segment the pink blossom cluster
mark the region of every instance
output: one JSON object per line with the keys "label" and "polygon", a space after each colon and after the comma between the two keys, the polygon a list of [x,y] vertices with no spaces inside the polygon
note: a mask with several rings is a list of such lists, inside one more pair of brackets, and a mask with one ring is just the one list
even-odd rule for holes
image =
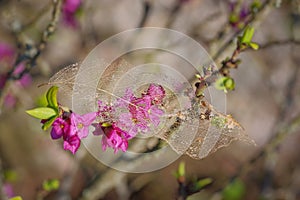
{"label": "pink blossom cluster", "polygon": [[[97,113],[95,112],[88,113],[84,115],[80,115],[73,112],[66,112],[64,111],[62,115],[60,117],[56,118],[52,125],[51,135],[52,139],[56,139],[63,138],[64,142],[63,144],[63,148],[70,151],[74,154],[75,154],[79,147],[81,142],[81,139],[86,138],[88,135],[89,127],[96,118]],[[44,120],[42,120],[42,124],[43,123],[47,122]]]}
{"label": "pink blossom cluster", "polygon": [[68,26],[73,27],[71,28],[76,28],[78,25],[78,21],[76,19],[76,14],[80,8],[82,2],[80,1],[82,0],[64,0],[62,10],[63,22]]}
{"label": "pink blossom cluster", "polygon": [[[126,151],[128,147],[128,141],[136,136],[138,132],[146,133],[151,125],[157,127],[160,122],[160,118],[165,112],[158,107],[162,104],[165,95],[165,91],[161,85],[150,84],[149,88],[140,97],[136,97],[130,89],[127,89],[125,96],[112,105],[105,104],[101,101],[98,101],[98,111],[80,115],[73,112],[62,111],[62,114],[57,118],[55,120],[52,125],[51,135],[52,139],[57,139],[62,138],[64,141],[63,146],[65,150],[68,150],[75,154],[79,147],[82,139],[87,137],[89,132],[89,126],[92,126],[96,129],[92,132],[95,136],[102,135],[102,148],[104,152],[109,147],[113,149],[115,153],[119,150]],[[123,113],[116,117],[116,110],[120,108],[124,109]],[[42,124],[47,121],[42,120]],[[95,124],[96,118],[98,122]]]}
{"label": "pink blossom cluster", "polygon": [[[97,128],[93,131],[94,135],[102,135],[102,149],[105,151],[107,147],[113,148],[115,153],[120,149],[124,152],[128,149],[128,141],[136,136],[138,132],[146,133],[151,125],[157,127],[160,122],[160,118],[165,112],[158,107],[162,104],[165,95],[165,91],[162,86],[154,84],[150,84],[146,92],[142,93],[141,97],[136,97],[130,89],[127,89],[123,98],[119,99],[114,106],[125,108],[125,110],[119,117],[117,121],[102,121],[94,126]],[[101,102],[99,102],[99,116],[104,117],[111,116],[107,118],[113,119],[115,109],[110,106],[105,105]],[[107,112],[102,112],[105,110]]]}
{"label": "pink blossom cluster", "polygon": [[[9,45],[4,43],[0,43],[0,63],[1,67],[0,76],[0,91],[3,89],[9,80],[8,73],[11,70],[13,70],[11,75],[15,77],[17,77],[22,74],[22,76],[18,80],[13,83],[14,86],[19,88],[22,89],[27,87],[31,84],[32,80],[30,74],[28,73],[23,73],[25,69],[26,71],[26,67],[24,62],[19,63],[14,69],[12,69],[15,61],[16,52],[14,48]],[[16,106],[18,99],[16,95],[10,90],[7,90],[9,91],[5,94],[4,101],[4,106],[8,108],[12,108]]]}

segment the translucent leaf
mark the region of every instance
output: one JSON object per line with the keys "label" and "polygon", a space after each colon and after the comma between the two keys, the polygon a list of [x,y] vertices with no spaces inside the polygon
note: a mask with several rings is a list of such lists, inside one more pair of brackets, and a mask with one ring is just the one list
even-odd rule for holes
{"label": "translucent leaf", "polygon": [[[99,99],[105,104],[111,105],[118,101],[129,101],[123,98],[126,90],[128,88],[135,92],[135,94],[140,95],[147,89],[149,82],[163,85],[167,81],[171,82],[168,87],[165,87],[166,93],[163,107],[165,114],[158,128],[152,129],[150,135],[162,139],[168,143],[174,151],[180,154],[186,154],[195,159],[202,159],[222,147],[228,146],[232,141],[239,140],[243,140],[249,143],[254,143],[245,133],[242,127],[230,116],[218,112],[210,105],[208,100],[194,97],[194,91],[187,91],[183,89],[176,91],[175,86],[178,81],[177,79],[172,80],[167,76],[161,76],[165,72],[158,67],[147,68],[143,68],[143,73],[139,73],[138,67],[135,68],[125,60],[121,58],[116,60],[110,64],[106,64],[101,61],[89,64],[85,70],[83,75],[79,73],[79,65],[72,65],[65,68],[58,72],[49,80],[49,84],[58,86],[65,99],[73,95],[73,100],[81,103],[75,105],[76,109],[90,111],[89,109],[94,106]],[[109,116],[112,121],[117,120],[119,115],[125,110],[117,109],[114,116]],[[104,72],[98,73],[96,68],[106,66]],[[95,90],[91,86],[96,81],[96,92],[94,95]],[[182,106],[188,102],[189,106]],[[160,81],[156,78],[161,75]],[[77,81],[82,79],[86,82],[81,81]],[[183,102],[180,98],[185,99]]]}
{"label": "translucent leaf", "polygon": [[[238,140],[244,141],[250,144],[255,144],[255,142],[245,134],[244,130],[240,124],[229,115],[225,115],[216,111],[207,101],[203,100],[199,103],[200,112],[192,110],[185,115],[187,116],[182,116],[181,119],[177,117],[177,121],[173,119],[173,124],[168,129],[164,129],[165,132],[160,132],[157,136],[164,140],[168,142],[171,147],[178,153],[182,154],[184,153],[195,159],[202,159],[221,148],[228,146],[232,142]],[[191,144],[187,150],[184,148],[189,138],[188,134],[184,135],[177,135],[177,131],[176,128],[180,126],[183,122],[194,117],[198,117],[198,125],[194,124],[189,124],[186,131],[187,133],[194,128],[198,129],[197,133],[191,142]],[[209,112],[210,112],[209,116],[204,116],[203,114]]]}
{"label": "translucent leaf", "polygon": [[48,83],[52,85],[56,85],[60,88],[58,89],[69,92],[72,91],[74,83],[77,73],[79,69],[79,64],[77,63],[75,63],[64,68],[59,71],[50,78]]}
{"label": "translucent leaf", "polygon": [[62,98],[59,99],[60,104],[67,106],[69,105],[71,101],[71,97],[73,92],[73,88],[77,73],[78,73],[79,67],[80,65],[77,63],[75,63],[64,68],[59,71],[50,78],[48,84],[53,86],[57,86],[59,89],[59,91],[58,91]]}

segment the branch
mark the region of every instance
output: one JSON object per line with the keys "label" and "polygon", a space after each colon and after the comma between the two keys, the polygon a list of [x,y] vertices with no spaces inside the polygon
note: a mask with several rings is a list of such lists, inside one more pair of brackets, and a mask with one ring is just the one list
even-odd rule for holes
{"label": "branch", "polygon": [[245,23],[244,28],[240,29],[233,34],[227,42],[225,42],[225,44],[221,46],[215,54],[215,55],[212,56],[213,60],[214,60],[218,59],[223,52],[230,46],[237,36],[243,32],[245,27],[250,24],[257,20],[258,16],[262,14],[265,9],[274,1],[270,0],[266,0],[262,5],[258,11],[254,14],[251,14],[251,15],[247,21]]}
{"label": "branch", "polygon": [[147,20],[149,16],[150,12],[152,8],[152,6],[149,1],[145,0],[144,2],[143,0],[143,14],[138,26],[139,28],[144,27]]}
{"label": "branch", "polygon": [[2,160],[0,157],[0,199],[7,199],[7,198],[3,191],[3,171],[2,164]]}
{"label": "branch", "polygon": [[[40,42],[36,46],[32,46],[27,44],[25,46],[24,52],[19,54],[18,55],[13,67],[7,74],[7,81],[11,80],[13,81],[21,79],[24,74],[29,73],[30,70],[36,65],[36,61],[46,46],[50,36],[53,35],[56,30],[56,26],[59,19],[61,8],[62,0],[53,0],[53,8],[51,20],[50,22],[46,28],[42,33]],[[20,63],[25,61],[26,63],[26,69],[21,72],[20,74],[14,75],[13,73],[16,68]],[[2,93],[4,89],[0,90],[0,96]]]}
{"label": "branch", "polygon": [[277,41],[273,41],[262,45],[260,45],[260,49],[264,49],[280,45],[289,45],[291,44],[300,45],[300,41],[293,39],[295,38],[291,38],[289,39]]}

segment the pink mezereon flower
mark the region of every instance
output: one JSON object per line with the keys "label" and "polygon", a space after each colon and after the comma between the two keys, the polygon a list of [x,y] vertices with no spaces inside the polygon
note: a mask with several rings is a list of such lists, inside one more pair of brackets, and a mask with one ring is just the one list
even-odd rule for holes
{"label": "pink mezereon flower", "polygon": [[12,59],[14,55],[14,50],[11,46],[4,43],[0,43],[0,59],[1,61],[6,60],[10,62],[11,62]]}
{"label": "pink mezereon flower", "polygon": [[11,184],[9,183],[4,183],[2,186],[2,191],[5,195],[7,198],[11,198],[15,196],[13,188]]}
{"label": "pink mezereon flower", "polygon": [[[131,139],[131,136],[126,132],[121,129],[114,124],[110,125],[112,126],[106,127],[101,127],[103,131],[102,133],[104,133],[102,137],[102,148],[104,152],[107,148],[108,147],[110,147],[114,149],[114,153],[117,153],[120,148],[124,153],[127,150],[128,146],[128,140]],[[95,132],[94,133],[95,135],[99,135],[99,132]],[[94,130],[96,131],[98,129]]]}
{"label": "pink mezereon flower", "polygon": [[64,141],[63,146],[64,150],[68,150],[72,152],[72,154],[75,154],[80,146],[81,141],[79,137],[76,135],[64,135]]}
{"label": "pink mezereon flower", "polygon": [[[76,153],[80,145],[81,139],[87,137],[88,135],[88,128],[96,118],[96,114],[95,112],[84,114],[86,115],[80,115],[73,112],[71,113],[65,112],[64,111],[63,116],[56,118],[52,125],[51,135],[52,139],[58,139],[62,137],[63,137],[64,142],[63,146],[65,150],[69,150],[70,151],[74,154]],[[42,121],[43,124],[46,121]]]}
{"label": "pink mezereon flower", "polygon": [[50,134],[51,134],[52,139],[58,139],[65,135],[70,135],[70,119],[63,119],[59,117],[60,118],[56,118],[52,125],[52,129]]}
{"label": "pink mezereon flower", "polygon": [[[0,68],[2,74],[0,74],[0,90],[4,89],[5,85],[9,78],[7,72],[12,68],[14,61],[15,50],[9,45],[4,43],[0,43],[0,60],[2,68],[1,70]],[[19,79],[18,80],[14,82],[14,85],[22,89],[30,85],[32,81],[31,77],[28,73],[24,73],[26,69],[25,64],[24,62],[21,62],[13,69],[12,76],[19,77]],[[10,108],[14,108],[17,104],[17,103],[20,98],[15,94],[11,92],[8,92],[4,97],[4,103],[5,107]]]}
{"label": "pink mezereon flower", "polygon": [[71,28],[76,28],[78,25],[78,23],[76,19],[76,13],[79,9],[81,5],[81,0],[64,0],[62,11],[63,19],[64,23],[68,26],[73,27]]}
{"label": "pink mezereon flower", "polygon": [[[24,74],[23,74],[21,78],[16,82],[19,86],[26,87],[30,85],[32,81],[32,80],[31,76],[27,73],[26,73]],[[14,77],[15,76],[17,76],[22,73],[25,69],[26,68],[24,63],[20,63],[15,69],[13,72]]]}
{"label": "pink mezereon flower", "polygon": [[98,107],[97,116],[99,119],[99,121],[103,122],[112,123],[113,118],[114,120],[115,111],[115,107],[108,105],[104,104],[103,102],[99,100],[98,103]]}
{"label": "pink mezereon flower", "polygon": [[126,131],[127,129],[129,134],[133,137],[137,134],[138,131],[146,132],[148,131],[151,124],[155,127],[159,126],[160,121],[160,117],[164,114],[164,111],[158,108],[158,106],[151,103],[151,97],[147,95],[145,95],[140,98],[137,98],[132,101],[131,102],[128,107],[129,112],[127,113],[122,113],[119,118],[119,122],[121,127],[125,127]]}
{"label": "pink mezereon flower", "polygon": [[145,121],[151,122],[154,126],[158,126],[160,121],[160,116],[164,114],[163,110],[159,109],[157,105],[161,104],[163,101],[164,96],[165,98],[165,91],[161,85],[151,84],[150,84],[148,88],[146,93],[140,98],[136,98],[130,102],[136,106],[129,105],[129,110],[134,120],[139,121],[143,123]]}
{"label": "pink mezereon flower", "polygon": [[148,131],[148,126],[149,120],[148,122],[149,116],[149,111],[151,107],[151,100],[150,96],[146,95],[140,98],[137,98],[131,101],[131,105],[130,103],[128,107],[132,119],[131,119],[134,123],[140,130],[145,132]]}
{"label": "pink mezereon flower", "polygon": [[161,104],[163,100],[163,99],[165,96],[165,91],[161,85],[151,84],[150,84],[148,89],[146,95],[149,96],[152,102],[152,104]]}
{"label": "pink mezereon flower", "polygon": [[89,127],[95,119],[97,114],[96,112],[93,112],[82,115],[77,114],[73,112],[70,116],[71,124],[70,129],[71,135],[75,135],[76,133],[80,139],[84,138],[88,136],[88,133]]}
{"label": "pink mezereon flower", "polygon": [[7,93],[4,98],[4,103],[5,107],[9,108],[13,108],[15,107],[17,103],[17,99],[13,94],[9,93]]}

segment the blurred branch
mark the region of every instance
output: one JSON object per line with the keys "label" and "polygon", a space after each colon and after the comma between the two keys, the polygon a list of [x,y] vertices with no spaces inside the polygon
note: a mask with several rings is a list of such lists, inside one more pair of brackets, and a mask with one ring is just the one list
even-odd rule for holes
{"label": "blurred branch", "polygon": [[280,45],[289,45],[291,44],[300,45],[300,41],[293,39],[295,38],[291,38],[289,39],[277,41],[273,41],[262,45],[260,45],[260,49],[263,49],[272,47]]}
{"label": "blurred branch", "polygon": [[34,16],[34,18],[28,23],[23,26],[24,27],[21,31],[21,32],[25,32],[29,29],[33,27],[39,20],[40,18],[41,20],[41,17],[51,9],[51,3],[50,3],[47,5],[43,8],[42,7],[42,11],[41,9],[38,14]]}
{"label": "blurred branch", "polygon": [[144,0],[143,3],[143,14],[138,26],[139,28],[144,27],[147,20],[149,16],[150,12],[152,8],[152,7],[149,1],[148,0]]}
{"label": "blurred branch", "polygon": [[3,175],[2,160],[0,157],[0,199],[4,199],[3,200],[7,199],[7,198],[3,191],[3,177],[4,179]]}
{"label": "blurred branch", "polygon": [[288,123],[283,127],[278,130],[269,140],[265,146],[258,152],[256,156],[255,156],[242,166],[238,172],[233,176],[229,179],[231,180],[235,179],[235,178],[243,175],[260,159],[276,149],[277,149],[284,139],[291,133],[296,131],[300,126],[300,115],[298,115],[298,116],[294,118]]}
{"label": "blurred branch", "polygon": [[297,83],[298,73],[300,69],[296,65],[295,70],[292,74],[292,76],[286,86],[286,90],[285,99],[283,102],[279,103],[279,109],[278,116],[275,123],[277,126],[274,131],[275,133],[258,153],[251,159],[245,164],[240,169],[232,178],[231,176],[231,180],[244,174],[260,159],[267,156],[269,154],[270,154],[275,151],[289,134],[296,131],[300,126],[300,115],[297,116],[291,120],[283,126],[285,119],[288,117],[289,109],[293,104],[294,102],[293,94],[292,93]]}
{"label": "blurred branch", "polygon": [[176,0],[176,1],[172,8],[171,9],[168,19],[167,23],[166,24],[166,28],[170,28],[176,19],[177,14],[178,14],[181,9],[182,5],[185,3],[184,0]]}
{"label": "blurred branch", "polygon": [[212,57],[214,61],[215,60],[218,59],[221,55],[233,42],[237,37],[239,35],[244,31],[245,27],[250,24],[254,22],[255,21],[260,19],[259,16],[260,16],[268,9],[265,9],[273,3],[273,0],[266,0],[257,11],[254,15],[254,13],[250,15],[249,19],[245,22],[244,28],[240,29],[233,34],[217,51]]}
{"label": "blurred branch", "polygon": [[[23,52],[18,54],[17,58],[13,67],[6,75],[7,79],[5,86],[6,87],[9,80],[13,81],[21,79],[24,74],[29,73],[30,70],[35,66],[36,66],[36,61],[42,52],[44,50],[51,35],[53,35],[56,29],[57,22],[58,22],[61,10],[62,0],[53,0],[53,8],[51,20],[50,22],[46,28],[42,33],[41,38],[39,44],[35,45],[35,46],[27,44],[23,45],[25,46]],[[21,62],[26,62],[26,68],[20,73],[16,75],[13,74],[14,71]],[[1,90],[0,91],[0,106],[2,105],[3,99],[2,91],[6,89],[5,88]]]}
{"label": "blurred branch", "polygon": [[108,171],[103,174],[100,179],[94,182],[89,188],[84,190],[80,199],[85,200],[91,200],[98,199],[102,197],[109,191],[117,185],[121,180],[125,178],[126,174],[126,173],[119,172],[114,170],[115,169],[108,169]]}
{"label": "blurred branch", "polygon": [[[13,69],[12,70],[8,72],[8,77],[13,80],[19,80],[23,75],[27,73],[36,65],[36,61],[37,59],[45,48],[50,37],[51,36],[53,35],[56,30],[56,26],[59,19],[60,14],[61,10],[62,0],[53,0],[53,6],[52,17],[50,22],[46,28],[42,33],[41,39],[39,43],[39,44],[34,47],[27,46],[25,49],[25,53],[24,51],[23,54],[19,54],[16,60],[16,62]],[[13,75],[14,68],[21,62],[25,60],[27,60],[27,65],[25,70],[21,73],[16,76]]]}

